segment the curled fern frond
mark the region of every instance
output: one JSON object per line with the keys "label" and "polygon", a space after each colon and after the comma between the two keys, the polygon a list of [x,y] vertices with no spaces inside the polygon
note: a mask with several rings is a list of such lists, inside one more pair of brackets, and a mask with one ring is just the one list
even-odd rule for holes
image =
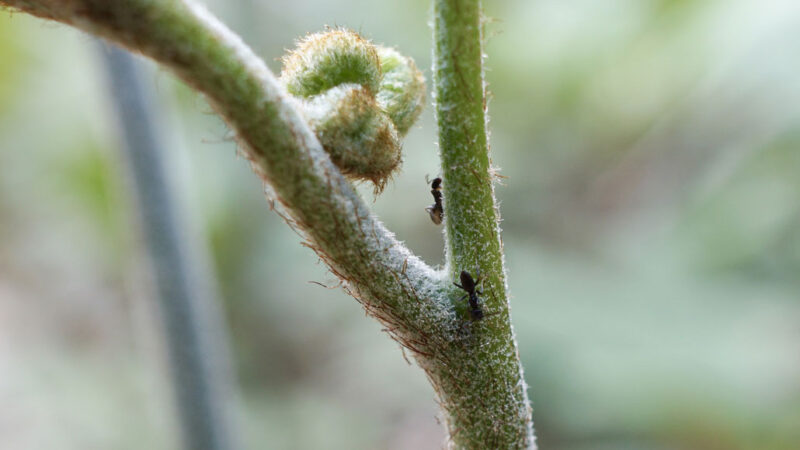
{"label": "curled fern frond", "polygon": [[344,174],[353,179],[368,180],[374,183],[376,192],[380,192],[402,162],[400,138],[405,135],[418,117],[424,104],[425,92],[424,78],[412,60],[392,49],[375,45],[349,29],[333,29],[324,32],[312,34],[299,41],[297,47],[283,58],[283,69],[280,77],[288,92],[302,101],[304,112],[316,135],[331,158]]}
{"label": "curled fern frond", "polygon": [[404,56],[392,48],[379,47],[378,51],[383,75],[377,97],[379,104],[391,118],[401,136],[405,135],[419,116],[424,106],[425,94],[425,81],[421,72],[417,68],[412,59]]}
{"label": "curled fern frond", "polygon": [[401,163],[400,143],[396,127],[379,106],[375,99],[366,88],[356,84],[342,84],[314,97],[305,103],[306,116],[315,133],[335,164],[340,168],[345,175],[360,179],[368,179],[374,183],[379,192],[393,172]]}

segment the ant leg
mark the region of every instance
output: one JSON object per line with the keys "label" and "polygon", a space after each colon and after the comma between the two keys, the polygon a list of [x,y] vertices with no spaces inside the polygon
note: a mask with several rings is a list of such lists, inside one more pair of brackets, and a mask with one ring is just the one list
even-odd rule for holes
{"label": "ant leg", "polygon": [[496,311],[494,312],[485,314],[485,318],[488,318],[500,314],[500,311]]}
{"label": "ant leg", "polygon": [[459,301],[463,301],[468,298],[469,294],[466,294],[460,298]]}
{"label": "ant leg", "polygon": [[460,284],[453,282],[454,285],[459,288],[466,291],[467,289],[460,285]]}

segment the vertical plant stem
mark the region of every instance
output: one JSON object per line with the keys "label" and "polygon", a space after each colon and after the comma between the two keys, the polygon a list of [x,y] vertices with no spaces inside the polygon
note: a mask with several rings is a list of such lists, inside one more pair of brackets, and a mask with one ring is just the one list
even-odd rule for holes
{"label": "vertical plant stem", "polygon": [[487,275],[501,272],[501,255],[488,152],[485,112],[486,105],[482,65],[480,6],[478,0],[436,0],[434,4],[435,18],[435,50],[434,67],[436,108],[447,211],[447,252],[451,270],[474,270],[476,262],[487,265]]}
{"label": "vertical plant stem", "polygon": [[434,66],[435,100],[442,165],[446,234],[447,269],[455,282],[463,269],[476,277],[478,269],[483,279],[483,299],[486,319],[472,325],[472,334],[480,345],[467,349],[473,353],[469,376],[471,389],[480,391],[477,398],[463,399],[449,409],[448,427],[455,445],[464,448],[535,448],[531,411],[514,334],[511,326],[498,213],[495,200],[486,126],[487,122],[486,94],[482,62],[483,56],[480,0],[434,0]]}
{"label": "vertical plant stem", "polygon": [[169,185],[164,159],[164,151],[151,92],[144,83],[139,68],[130,54],[116,47],[102,45],[103,61],[110,83],[114,107],[122,131],[124,155],[135,192],[146,246],[154,277],[172,378],[172,388],[175,394],[183,444],[186,449],[228,450],[236,448],[232,431],[231,383],[223,321],[211,289],[202,289],[214,284],[208,282],[210,274],[202,274],[202,265],[191,255],[198,253],[197,246],[192,246],[181,214]]}

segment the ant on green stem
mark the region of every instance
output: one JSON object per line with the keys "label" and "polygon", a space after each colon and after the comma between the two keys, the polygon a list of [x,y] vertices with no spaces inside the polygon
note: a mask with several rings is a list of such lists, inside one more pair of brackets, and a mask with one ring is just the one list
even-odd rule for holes
{"label": "ant on green stem", "polygon": [[431,182],[431,193],[434,199],[434,204],[425,208],[434,224],[438,225],[442,223],[444,213],[443,209],[442,200],[443,195],[441,191],[441,185],[442,179],[438,177]]}
{"label": "ant on green stem", "polygon": [[477,285],[480,283],[481,279],[479,268],[476,268],[476,273],[477,279],[473,279],[470,273],[466,271],[462,271],[460,275],[460,284],[454,282],[453,284],[457,287],[467,292],[466,294],[459,299],[460,301],[468,298],[471,319],[474,321],[480,320],[485,316],[481,304],[481,300],[478,294],[483,295],[481,290],[477,289]]}

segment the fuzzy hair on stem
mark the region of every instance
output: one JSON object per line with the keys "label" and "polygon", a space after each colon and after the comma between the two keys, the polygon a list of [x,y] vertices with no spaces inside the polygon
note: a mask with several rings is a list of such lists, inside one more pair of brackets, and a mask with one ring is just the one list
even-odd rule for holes
{"label": "fuzzy hair on stem", "polygon": [[[449,415],[448,425],[451,437],[455,436],[455,446],[469,448],[535,448],[532,414],[510,317],[510,310],[499,223],[499,213],[494,193],[494,172],[490,162],[487,126],[488,118],[483,59],[483,35],[480,0],[434,0],[434,56],[433,63],[435,111],[438,125],[440,154],[442,165],[447,269],[454,280],[461,271],[483,273],[483,290],[489,325],[479,329],[481,346],[474,350],[477,360],[494,360],[491,364],[477,364],[471,374],[481,389],[495,389],[498,384],[507,386],[503,393],[506,402],[495,417],[479,414],[472,403],[466,405],[457,402]],[[498,423],[502,423],[502,429],[497,431]]]}
{"label": "fuzzy hair on stem", "polygon": [[[445,418],[451,448],[534,448],[531,414],[510,319],[486,138],[479,6],[476,0],[434,0],[434,21],[436,102],[444,183],[448,265],[444,271],[434,271],[414,255],[375,218],[319,142],[303,114],[301,102],[291,97],[262,61],[239,38],[199,4],[191,0],[0,0],[0,5],[73,26],[154,59],[203,95],[231,128],[253,169],[268,185],[272,206],[305,240],[304,245],[312,249],[343,283],[343,288],[361,303],[369,315],[380,321],[391,338],[410,351],[431,382]],[[462,294],[451,284],[460,270],[471,270],[477,263],[487,276],[483,291],[487,315],[482,321],[471,321],[458,300]]]}

